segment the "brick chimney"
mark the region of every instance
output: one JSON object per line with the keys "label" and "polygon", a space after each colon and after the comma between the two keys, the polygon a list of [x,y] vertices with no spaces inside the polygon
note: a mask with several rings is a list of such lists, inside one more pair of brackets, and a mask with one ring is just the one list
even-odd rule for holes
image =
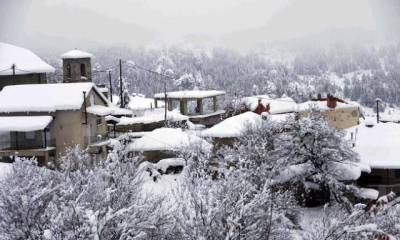
{"label": "brick chimney", "polygon": [[337,104],[337,99],[331,95],[329,93],[327,96],[327,107],[330,108],[336,108]]}

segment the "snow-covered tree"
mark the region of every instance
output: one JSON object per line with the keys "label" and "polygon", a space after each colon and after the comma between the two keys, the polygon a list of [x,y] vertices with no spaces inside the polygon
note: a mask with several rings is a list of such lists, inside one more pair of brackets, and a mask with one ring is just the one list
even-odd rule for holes
{"label": "snow-covered tree", "polygon": [[184,169],[185,177],[181,188],[178,192],[177,197],[180,201],[178,205],[178,222],[183,238],[196,239],[291,239],[291,229],[295,227],[294,220],[295,204],[289,192],[272,189],[270,179],[254,181],[250,172],[256,170],[257,167],[241,165],[243,167],[229,167],[230,162],[226,161],[227,165],[220,161],[222,157],[226,157],[228,150],[224,150],[219,153],[203,154],[190,148],[190,154],[182,155],[188,160],[188,166]]}
{"label": "snow-covered tree", "polygon": [[[359,178],[361,171],[358,165],[359,159],[358,155],[352,150],[351,146],[344,138],[344,133],[338,131],[330,127],[327,122],[318,111],[311,111],[309,118],[303,118],[298,120],[290,119],[286,122],[286,130],[281,133],[274,143],[274,149],[271,155],[286,166],[280,174],[275,178],[277,182],[288,183],[291,189],[296,185],[301,188],[300,192],[316,190],[319,197],[323,196],[322,201],[332,201],[342,203],[346,203],[347,207],[352,207],[346,195],[357,191],[357,187],[350,183]],[[315,201],[315,197],[311,200]]]}
{"label": "snow-covered tree", "polygon": [[[80,152],[69,153],[63,160],[60,171],[55,171],[39,167],[29,161],[18,161],[14,164],[12,173],[2,180],[0,191],[0,239],[42,239],[51,235],[50,239],[158,239],[167,237],[170,232],[171,219],[161,208],[162,199],[154,197],[150,198],[141,193],[142,174],[137,168],[135,161],[122,161],[118,158],[112,158],[104,162],[92,162],[85,152]],[[125,156],[123,153],[113,152],[112,156]],[[123,147],[114,151],[124,151]]]}

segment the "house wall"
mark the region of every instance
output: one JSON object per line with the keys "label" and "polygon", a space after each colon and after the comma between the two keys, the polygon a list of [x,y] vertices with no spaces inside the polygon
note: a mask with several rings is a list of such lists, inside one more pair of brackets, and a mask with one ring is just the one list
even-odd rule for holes
{"label": "house wall", "polygon": [[[63,82],[67,83],[70,82],[88,82],[92,81],[91,74],[91,62],[90,58],[83,58],[79,59],[63,59]],[[81,73],[81,64],[85,64],[85,70],[86,70],[84,74]],[[68,76],[68,72],[67,67],[69,64],[71,68],[71,76]],[[85,76],[87,80],[82,80],[80,76]]]}
{"label": "house wall", "polygon": [[[54,132],[56,140],[57,156],[64,153],[67,148],[78,144],[81,148],[85,149],[89,144],[97,141],[106,138],[107,134],[107,125],[104,117],[97,116],[89,113],[85,114],[85,108],[83,104],[79,111],[57,111],[56,114]],[[99,105],[106,106],[106,103],[100,98],[96,92],[92,90],[86,95],[86,106],[88,107],[92,105]],[[97,124],[99,119],[100,124]],[[87,116],[87,122],[85,121]]]}
{"label": "house wall", "polygon": [[[101,135],[103,138],[107,136],[107,126],[104,117],[100,117],[100,124],[97,124],[97,120],[98,116],[90,114],[87,114],[87,124],[85,124],[85,109],[83,104],[80,110],[56,111],[55,113],[41,112],[29,112],[7,113],[0,113],[0,116],[37,116],[50,115],[54,117],[54,119],[51,125],[48,140],[52,140],[55,139],[56,154],[56,158],[65,153],[65,151],[68,147],[72,147],[79,144],[83,149],[87,147],[89,143],[97,141],[97,136]],[[93,89],[87,95],[86,100],[87,108],[92,104],[105,106],[106,104]],[[24,133],[19,133],[18,136],[19,144],[26,144],[24,145],[32,144],[24,139]],[[39,131],[35,139],[37,144],[43,137]],[[11,136],[10,144],[14,144],[16,138]]]}
{"label": "house wall", "polygon": [[0,76],[0,90],[2,90],[5,86],[12,85],[31,84],[42,84],[47,83],[46,74],[44,73],[36,73],[34,74],[29,74],[10,76]]}
{"label": "house wall", "polygon": [[[345,129],[348,128],[355,126],[359,124],[359,108],[357,107],[350,107],[348,108],[330,109],[322,111],[322,114],[328,122],[330,126],[339,130]],[[302,111],[304,112],[300,112],[300,117],[306,117],[309,115],[310,111]]]}

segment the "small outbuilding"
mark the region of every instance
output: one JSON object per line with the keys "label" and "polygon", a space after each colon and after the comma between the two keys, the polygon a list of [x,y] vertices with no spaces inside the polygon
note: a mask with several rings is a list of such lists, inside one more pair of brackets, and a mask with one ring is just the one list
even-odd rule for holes
{"label": "small outbuilding", "polygon": [[[218,98],[225,95],[225,91],[209,90],[188,90],[184,91],[167,92],[166,95],[163,93],[159,93],[154,95],[155,105],[156,109],[158,106],[158,101],[166,101],[167,107],[170,112],[178,102],[179,108],[181,114],[188,116],[190,121],[196,124],[200,124],[204,125],[208,127],[212,126],[221,121],[222,115],[226,112],[223,110],[218,110]],[[196,104],[191,104],[194,102]]]}

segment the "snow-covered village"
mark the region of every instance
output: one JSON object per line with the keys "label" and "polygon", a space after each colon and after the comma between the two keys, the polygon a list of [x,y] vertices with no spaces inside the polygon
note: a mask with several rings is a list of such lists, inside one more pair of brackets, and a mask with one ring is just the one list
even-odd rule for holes
{"label": "snow-covered village", "polygon": [[218,240],[261,239],[274,240],[400,240],[400,4],[397,0],[150,0],[42,0],[0,0],[0,240],[148,240]]}

